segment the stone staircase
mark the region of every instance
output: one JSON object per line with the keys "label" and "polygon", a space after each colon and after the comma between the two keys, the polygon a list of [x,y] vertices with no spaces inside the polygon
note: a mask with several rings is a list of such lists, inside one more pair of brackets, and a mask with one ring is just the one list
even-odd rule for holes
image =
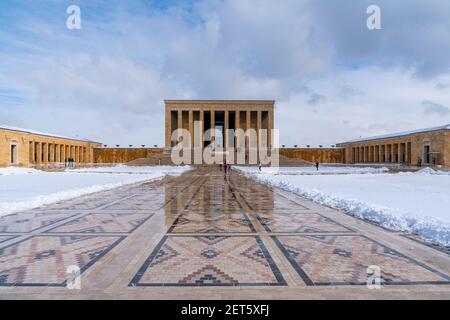
{"label": "stone staircase", "polygon": [[[146,158],[142,158],[131,161],[125,164],[131,166],[146,166],[169,165],[173,165],[170,153],[165,153],[157,155],[152,155]],[[286,157],[280,155],[280,166],[289,167],[299,167],[310,166],[314,165],[313,163],[300,159]]]}

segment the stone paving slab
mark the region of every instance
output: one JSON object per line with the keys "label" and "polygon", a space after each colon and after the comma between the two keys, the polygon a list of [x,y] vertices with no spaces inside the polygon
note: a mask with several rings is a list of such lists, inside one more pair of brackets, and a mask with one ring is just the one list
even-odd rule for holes
{"label": "stone paving slab", "polygon": [[[291,193],[260,184],[234,171],[226,177],[216,167],[199,167],[182,175],[97,193],[45,207],[0,218],[0,299],[258,299],[380,299],[421,298],[450,299],[450,255],[397,233],[388,231],[330,208],[324,207]],[[371,290],[366,287],[367,266],[379,265],[383,281],[382,290]],[[66,286],[69,275],[66,271],[69,266],[78,266],[81,270],[81,290],[69,290]]]}

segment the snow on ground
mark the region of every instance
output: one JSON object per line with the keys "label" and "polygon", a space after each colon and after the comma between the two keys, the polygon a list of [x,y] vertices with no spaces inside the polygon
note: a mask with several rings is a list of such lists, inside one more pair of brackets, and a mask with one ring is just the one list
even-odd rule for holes
{"label": "snow on ground", "polygon": [[106,173],[129,174],[143,174],[152,173],[156,171],[164,173],[170,173],[172,174],[177,173],[181,173],[186,171],[185,167],[179,166],[180,167],[168,166],[134,166],[118,165],[111,167],[94,167],[88,168],[70,169],[66,169],[66,172],[91,173]]}
{"label": "snow on ground", "polygon": [[[385,167],[359,167],[337,166],[329,166],[321,165],[319,171],[317,171],[316,167],[309,166],[305,167],[262,167],[262,173],[272,174],[291,175],[300,175],[298,174],[307,175],[330,174],[337,174],[360,173],[380,173],[389,171],[389,169]],[[259,173],[258,167],[243,167],[239,169],[241,169],[248,173]]]}
{"label": "snow on ground", "polygon": [[4,168],[0,168],[0,176],[3,175],[20,175],[34,173],[38,173],[42,171],[40,171],[35,169],[29,168],[8,167]]}
{"label": "snow on ground", "polygon": [[[302,174],[303,169],[299,170],[297,175],[287,174],[259,173],[257,168],[240,167],[238,169],[265,183],[293,192],[310,199],[320,204],[343,210],[351,215],[374,222],[393,230],[403,231],[420,235],[426,240],[446,246],[450,245],[450,173],[428,169],[423,169],[414,173],[374,173],[356,174],[349,168],[347,174],[308,175]],[[292,172],[292,168],[281,168],[280,172]]]}
{"label": "snow on ground", "polygon": [[[169,174],[174,175],[180,174],[185,171],[190,170],[190,167],[149,167],[145,169],[145,173],[137,173],[131,174],[80,172],[73,171],[65,172],[46,172],[32,169],[16,168],[0,168],[0,216],[23,210],[26,210],[96,192],[112,189],[126,185],[153,179],[160,179]],[[120,173],[120,169],[116,167],[110,167],[116,170]]]}

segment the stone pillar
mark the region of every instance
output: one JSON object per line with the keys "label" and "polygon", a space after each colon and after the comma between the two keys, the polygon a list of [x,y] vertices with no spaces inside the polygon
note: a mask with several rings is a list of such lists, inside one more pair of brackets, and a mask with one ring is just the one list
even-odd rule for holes
{"label": "stone pillar", "polygon": [[227,151],[229,146],[228,138],[227,133],[228,128],[229,130],[229,112],[230,111],[226,110],[224,112],[224,151]]}
{"label": "stone pillar", "polygon": [[42,146],[42,157],[43,161],[41,162],[46,163],[48,162],[48,145],[47,143],[43,143]]}
{"label": "stone pillar", "polygon": [[60,145],[60,162],[65,162],[65,145]]}
{"label": "stone pillar", "polygon": [[257,111],[257,125],[256,123],[257,129],[256,127],[257,131],[258,143],[258,147],[259,149],[260,141],[260,131],[262,128],[262,111],[258,110],[260,111]]}
{"label": "stone pillar", "polygon": [[61,162],[60,159],[60,146],[59,144],[55,144],[55,162],[59,163]]}
{"label": "stone pillar", "polygon": [[172,121],[171,116],[171,110],[168,108],[166,108],[165,111],[165,146],[166,148],[170,148],[171,146],[171,133],[172,135],[171,129],[171,125]]}
{"label": "stone pillar", "polygon": [[406,164],[409,164],[410,163],[409,154],[409,147],[410,149],[409,143],[407,140],[405,143],[405,160]]}
{"label": "stone pillar", "polygon": [[193,163],[193,159],[194,141],[194,125],[193,114],[193,110],[189,110],[188,115],[188,122],[190,137],[191,158],[191,159]]}
{"label": "stone pillar", "polygon": [[[246,113],[246,129],[245,127],[246,132],[250,132],[247,130],[251,129],[251,111],[247,110]],[[247,157],[250,150],[250,136],[246,136],[246,151]]]}
{"label": "stone pillar", "polygon": [[215,129],[215,110],[211,110],[210,113],[210,125],[211,129]]}
{"label": "stone pillar", "polygon": [[257,121],[256,125],[257,135],[257,148],[258,154],[257,153],[258,164],[261,160],[259,157],[259,152],[261,145],[261,138],[262,120],[262,111],[258,110],[257,113]]}
{"label": "stone pillar", "polygon": [[200,114],[201,130],[200,135],[201,139],[201,143],[202,157],[203,157],[204,139],[204,123],[205,125],[204,116],[204,109],[200,110]]}
{"label": "stone pillar", "polygon": [[42,160],[42,156],[41,143],[37,142],[38,143],[35,143],[36,162],[36,164],[40,164]]}
{"label": "stone pillar", "polygon": [[268,137],[268,148],[271,149],[272,147],[273,142],[272,131],[270,130],[274,129],[274,113],[273,111],[269,111],[269,120]]}
{"label": "stone pillar", "polygon": [[400,163],[402,162],[401,155],[401,143],[399,143],[397,149],[397,155],[398,153],[397,158],[398,156],[397,162]]}
{"label": "stone pillar", "polygon": [[29,147],[30,145],[29,151],[30,155],[29,156],[29,161],[31,164],[35,162],[35,156],[34,158],[35,150],[35,145],[34,141],[30,141],[29,144],[30,142]]}
{"label": "stone pillar", "polygon": [[[177,129],[182,129],[182,122],[183,116],[182,117],[182,113],[183,115],[182,110],[178,110],[178,118]],[[180,138],[180,135],[179,136]]]}
{"label": "stone pillar", "polygon": [[215,110],[211,109],[210,114],[210,126],[213,131],[211,131],[212,133],[210,137],[210,141],[212,141],[214,136],[214,140],[215,138],[215,131],[214,133],[215,125]]}

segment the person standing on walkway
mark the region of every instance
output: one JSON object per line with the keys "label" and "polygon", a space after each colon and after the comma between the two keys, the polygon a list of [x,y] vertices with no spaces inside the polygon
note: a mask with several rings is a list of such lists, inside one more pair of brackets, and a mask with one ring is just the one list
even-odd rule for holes
{"label": "person standing on walkway", "polygon": [[320,163],[318,162],[316,162],[316,170],[319,171],[319,169]]}

